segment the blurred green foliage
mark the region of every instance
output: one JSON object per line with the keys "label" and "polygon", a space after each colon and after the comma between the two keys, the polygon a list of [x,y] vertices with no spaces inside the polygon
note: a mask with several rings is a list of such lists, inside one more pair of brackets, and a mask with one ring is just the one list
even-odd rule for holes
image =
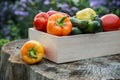
{"label": "blurred green foliage", "polygon": [[0,12],[1,10],[0,17],[1,17],[0,22],[0,36],[1,34],[0,38],[6,38],[10,40],[20,39],[23,38],[27,38],[28,36],[28,28],[33,27],[33,19],[36,14],[40,12],[46,12],[50,10],[54,10],[63,12],[67,13],[71,16],[75,15],[75,13],[79,10],[89,6],[89,2],[84,0],[64,0],[66,1],[58,0],[33,0],[35,1],[31,0],[14,0],[10,1],[2,1],[0,4]]}
{"label": "blurred green foliage", "polygon": [[3,45],[9,42],[9,40],[7,39],[0,39],[0,60],[1,58],[1,49]]}
{"label": "blurred green foliage", "polygon": [[9,42],[9,40],[5,39],[0,39],[0,51],[1,49],[1,48],[4,44]]}
{"label": "blurred green foliage", "polygon": [[99,16],[101,16],[108,13],[114,13],[118,15],[120,18],[120,9],[118,8],[120,4],[120,1],[118,0],[63,0],[65,1],[61,0],[1,0],[0,5],[0,35],[0,39],[5,38],[9,40],[14,40],[19,39],[28,38],[28,28],[33,27],[33,19],[36,14],[40,12],[46,12],[50,10],[54,10],[63,12],[67,13],[71,16],[74,16],[76,12],[87,7],[91,7],[92,8],[96,11]]}
{"label": "blurred green foliage", "polygon": [[90,8],[91,6],[97,13],[98,14],[100,15],[98,16],[102,16],[106,14],[113,13],[120,17],[120,8],[119,10],[120,4],[120,0],[89,0],[90,4]]}

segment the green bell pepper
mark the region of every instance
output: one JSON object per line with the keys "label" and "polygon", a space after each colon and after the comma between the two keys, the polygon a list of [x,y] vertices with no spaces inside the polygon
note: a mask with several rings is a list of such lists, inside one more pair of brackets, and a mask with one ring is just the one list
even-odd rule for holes
{"label": "green bell pepper", "polygon": [[86,20],[80,20],[74,17],[71,17],[70,19],[72,23],[73,26],[77,26],[79,29],[83,29],[82,30],[87,28],[88,26],[88,21]]}
{"label": "green bell pepper", "polygon": [[87,30],[86,28],[83,32],[86,33],[91,33],[102,32],[102,23],[100,19],[98,18],[93,21],[90,21],[88,24]]}
{"label": "green bell pepper", "polygon": [[74,35],[81,34],[83,32],[77,27],[72,27],[72,31],[71,31],[70,35]]}

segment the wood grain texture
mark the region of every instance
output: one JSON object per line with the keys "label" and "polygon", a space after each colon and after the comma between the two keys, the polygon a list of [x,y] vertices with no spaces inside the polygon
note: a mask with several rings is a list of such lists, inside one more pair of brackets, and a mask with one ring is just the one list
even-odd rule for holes
{"label": "wood grain texture", "polygon": [[95,58],[85,59],[73,62],[68,63],[58,64],[52,62],[45,59],[43,59],[40,63],[33,65],[28,65],[26,64],[21,60],[19,55],[21,46],[28,40],[18,40],[16,41],[15,41],[8,43],[2,47],[2,55],[0,66],[0,80],[120,80],[120,55],[119,53],[115,55],[101,57]]}
{"label": "wood grain texture", "polygon": [[[71,36],[61,36],[63,37],[56,36],[39,31],[36,30],[32,28],[30,28],[29,31],[29,39],[32,40],[36,40],[40,42],[44,45],[46,52],[45,58],[46,58],[54,62],[59,63],[69,62],[78,60],[90,58],[104,56],[113,54],[120,53],[120,30],[118,31],[103,32],[91,34],[83,34]],[[34,36],[35,35],[37,36]]]}

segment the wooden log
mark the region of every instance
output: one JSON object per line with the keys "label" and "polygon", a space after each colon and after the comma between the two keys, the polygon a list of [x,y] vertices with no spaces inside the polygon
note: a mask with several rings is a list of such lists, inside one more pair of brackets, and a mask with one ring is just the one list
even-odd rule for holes
{"label": "wooden log", "polygon": [[93,58],[80,60],[78,61],[67,63],[57,64],[48,60],[44,59],[40,62],[38,64],[32,65],[28,65],[21,60],[19,54],[20,54],[20,50],[21,46],[28,40],[18,40],[6,44],[2,47],[2,51],[0,67],[0,80],[120,80],[120,54],[118,53],[115,54],[117,55],[112,55],[108,56]]}

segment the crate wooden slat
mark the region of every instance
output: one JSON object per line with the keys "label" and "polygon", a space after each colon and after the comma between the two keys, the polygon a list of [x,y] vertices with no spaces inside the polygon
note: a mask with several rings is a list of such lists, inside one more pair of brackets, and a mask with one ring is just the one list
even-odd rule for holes
{"label": "crate wooden slat", "polygon": [[50,34],[35,30],[34,28],[29,28],[29,39],[32,40],[36,40],[42,43],[43,43],[43,44],[45,48],[45,58],[47,58],[47,59],[57,63],[62,63],[74,61],[84,59],[95,57],[110,55],[120,53],[120,30],[117,31],[103,32],[92,34],[84,34],[69,36],[65,36],[61,37],[55,36]]}

